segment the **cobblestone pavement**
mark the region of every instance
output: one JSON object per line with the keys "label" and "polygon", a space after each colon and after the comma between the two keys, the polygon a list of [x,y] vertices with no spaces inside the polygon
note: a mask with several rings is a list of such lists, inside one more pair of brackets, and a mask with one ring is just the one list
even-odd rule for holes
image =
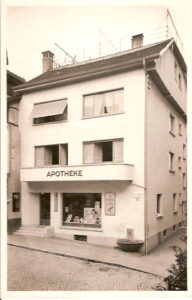
{"label": "cobblestone pavement", "polygon": [[81,261],[76,259],[57,256],[50,254],[28,250],[12,246],[8,246],[8,290],[11,291],[87,291],[109,291],[113,290],[120,291],[149,291],[162,280],[160,277],[136,271],[126,269],[119,267],[114,267],[99,263],[93,263],[85,261]]}

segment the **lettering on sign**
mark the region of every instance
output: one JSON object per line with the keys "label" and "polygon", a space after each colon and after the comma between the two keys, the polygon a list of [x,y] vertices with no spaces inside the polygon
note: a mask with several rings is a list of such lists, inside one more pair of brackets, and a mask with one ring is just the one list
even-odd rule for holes
{"label": "lettering on sign", "polygon": [[58,177],[73,176],[83,176],[82,170],[71,170],[67,171],[48,171],[47,173],[47,177],[51,177],[55,176]]}
{"label": "lettering on sign", "polygon": [[115,216],[115,193],[105,193],[105,215]]}

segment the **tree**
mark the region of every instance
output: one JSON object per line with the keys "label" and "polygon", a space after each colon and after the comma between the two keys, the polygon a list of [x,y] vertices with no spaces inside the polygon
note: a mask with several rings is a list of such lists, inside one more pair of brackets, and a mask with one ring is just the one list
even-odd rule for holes
{"label": "tree", "polygon": [[175,264],[172,264],[168,269],[169,275],[163,279],[164,284],[161,284],[155,287],[156,290],[180,291],[184,291],[187,290],[187,250],[176,246],[174,246],[173,249],[175,253],[176,261],[175,259]]}

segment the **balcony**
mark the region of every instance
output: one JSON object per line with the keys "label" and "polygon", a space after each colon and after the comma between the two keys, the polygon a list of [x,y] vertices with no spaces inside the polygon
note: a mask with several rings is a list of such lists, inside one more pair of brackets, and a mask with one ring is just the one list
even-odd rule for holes
{"label": "balcony", "polygon": [[52,166],[29,168],[22,168],[20,172],[20,178],[22,182],[42,182],[75,181],[134,181],[134,166],[129,164],[121,164],[108,164],[90,165],[68,166]]}

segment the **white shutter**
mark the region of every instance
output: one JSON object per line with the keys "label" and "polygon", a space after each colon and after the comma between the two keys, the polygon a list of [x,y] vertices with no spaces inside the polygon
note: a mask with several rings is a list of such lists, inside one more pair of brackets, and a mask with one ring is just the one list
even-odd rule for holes
{"label": "white shutter", "polygon": [[60,146],[59,152],[60,150],[59,155],[59,159],[60,165],[67,165],[68,160],[67,157],[67,145],[60,145],[59,148]]}
{"label": "white shutter", "polygon": [[95,163],[101,163],[102,161],[102,143],[97,143],[96,145],[95,143],[94,152],[94,157]]}
{"label": "white shutter", "polygon": [[35,147],[35,164],[37,167],[45,165],[44,164],[44,147],[42,146],[38,146],[40,147]]}
{"label": "white shutter", "polygon": [[123,140],[115,140],[117,141],[113,141],[113,161],[118,162],[122,162],[123,160]]}
{"label": "white shutter", "polygon": [[45,161],[45,165],[52,165],[52,151],[51,147],[47,147],[49,146],[45,147],[44,156]]}
{"label": "white shutter", "polygon": [[92,143],[87,143],[83,145],[83,157],[84,163],[88,164],[89,163],[94,163],[94,144]]}

